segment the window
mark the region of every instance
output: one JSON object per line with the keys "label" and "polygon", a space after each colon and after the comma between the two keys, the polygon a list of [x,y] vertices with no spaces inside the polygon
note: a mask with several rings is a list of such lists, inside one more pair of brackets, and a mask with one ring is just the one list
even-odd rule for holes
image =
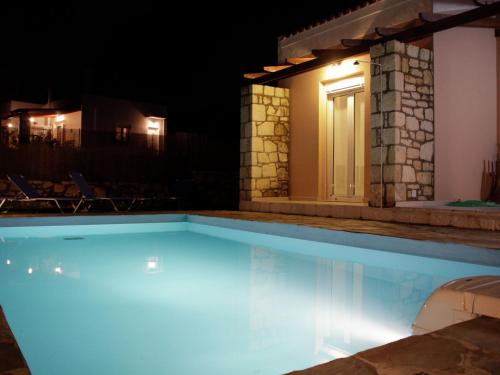
{"label": "window", "polygon": [[130,126],[124,126],[120,127],[116,127],[115,136],[115,140],[120,143],[125,143],[129,141]]}

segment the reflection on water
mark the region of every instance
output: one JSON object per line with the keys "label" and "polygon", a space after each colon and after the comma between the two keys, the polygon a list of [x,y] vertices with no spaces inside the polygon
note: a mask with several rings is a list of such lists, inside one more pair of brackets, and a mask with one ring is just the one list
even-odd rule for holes
{"label": "reflection on water", "polygon": [[[309,256],[241,243],[189,232],[158,232],[114,235],[87,235],[84,241],[64,241],[63,237],[33,238],[4,238],[0,243],[0,300],[34,375],[133,374],[278,374],[311,366],[410,335],[411,324],[423,302],[436,287],[451,279],[474,274],[500,274],[500,269],[481,266],[342,247],[331,246],[331,258]],[[60,362],[49,358],[64,358]]]}

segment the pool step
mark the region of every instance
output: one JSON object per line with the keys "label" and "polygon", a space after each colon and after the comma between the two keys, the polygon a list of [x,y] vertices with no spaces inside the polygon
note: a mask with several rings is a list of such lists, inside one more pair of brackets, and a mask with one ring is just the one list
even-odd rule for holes
{"label": "pool step", "polygon": [[422,307],[413,325],[413,334],[419,335],[434,331],[457,323],[473,319],[482,316],[486,316],[500,319],[500,276],[479,276],[458,279],[447,283],[435,290]]}

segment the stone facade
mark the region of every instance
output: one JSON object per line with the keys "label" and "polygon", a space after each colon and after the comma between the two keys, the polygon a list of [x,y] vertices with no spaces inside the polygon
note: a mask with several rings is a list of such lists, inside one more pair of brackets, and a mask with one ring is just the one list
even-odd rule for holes
{"label": "stone facade", "polygon": [[[379,69],[378,65],[372,65],[371,76],[371,133],[371,181],[370,202],[371,206],[380,206],[381,194],[385,206],[392,206],[398,201],[434,200],[434,114],[433,81],[433,51],[397,41],[391,41],[384,44],[376,45],[370,49],[370,55],[373,63],[382,64],[382,83],[380,83]],[[380,85],[382,85],[383,97],[383,130],[380,138]],[[381,188],[380,152],[382,152],[383,168],[382,173],[383,179]]]}
{"label": "stone facade", "polygon": [[261,197],[279,197],[288,196],[288,157],[289,135],[289,89],[259,85],[251,85],[242,89],[241,96],[240,160],[240,200],[250,200]]}

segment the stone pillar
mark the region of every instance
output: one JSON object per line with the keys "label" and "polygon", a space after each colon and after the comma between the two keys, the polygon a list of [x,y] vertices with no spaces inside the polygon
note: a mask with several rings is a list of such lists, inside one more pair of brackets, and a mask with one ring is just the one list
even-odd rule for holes
{"label": "stone pillar", "polygon": [[240,200],[250,200],[261,197],[288,197],[288,156],[289,134],[289,89],[258,85],[251,85],[242,89],[241,94],[240,156]]}
{"label": "stone pillar", "polygon": [[[434,199],[434,111],[433,82],[433,51],[396,41],[385,42],[369,49],[372,62],[382,64],[383,117],[382,148],[379,142],[380,128],[380,84],[379,67],[372,64],[371,79],[371,181],[370,202],[371,206],[380,206],[380,194],[383,194],[384,206],[393,206],[396,202],[417,200],[422,201]],[[381,192],[380,175],[380,155],[381,149],[383,162],[383,183]]]}

